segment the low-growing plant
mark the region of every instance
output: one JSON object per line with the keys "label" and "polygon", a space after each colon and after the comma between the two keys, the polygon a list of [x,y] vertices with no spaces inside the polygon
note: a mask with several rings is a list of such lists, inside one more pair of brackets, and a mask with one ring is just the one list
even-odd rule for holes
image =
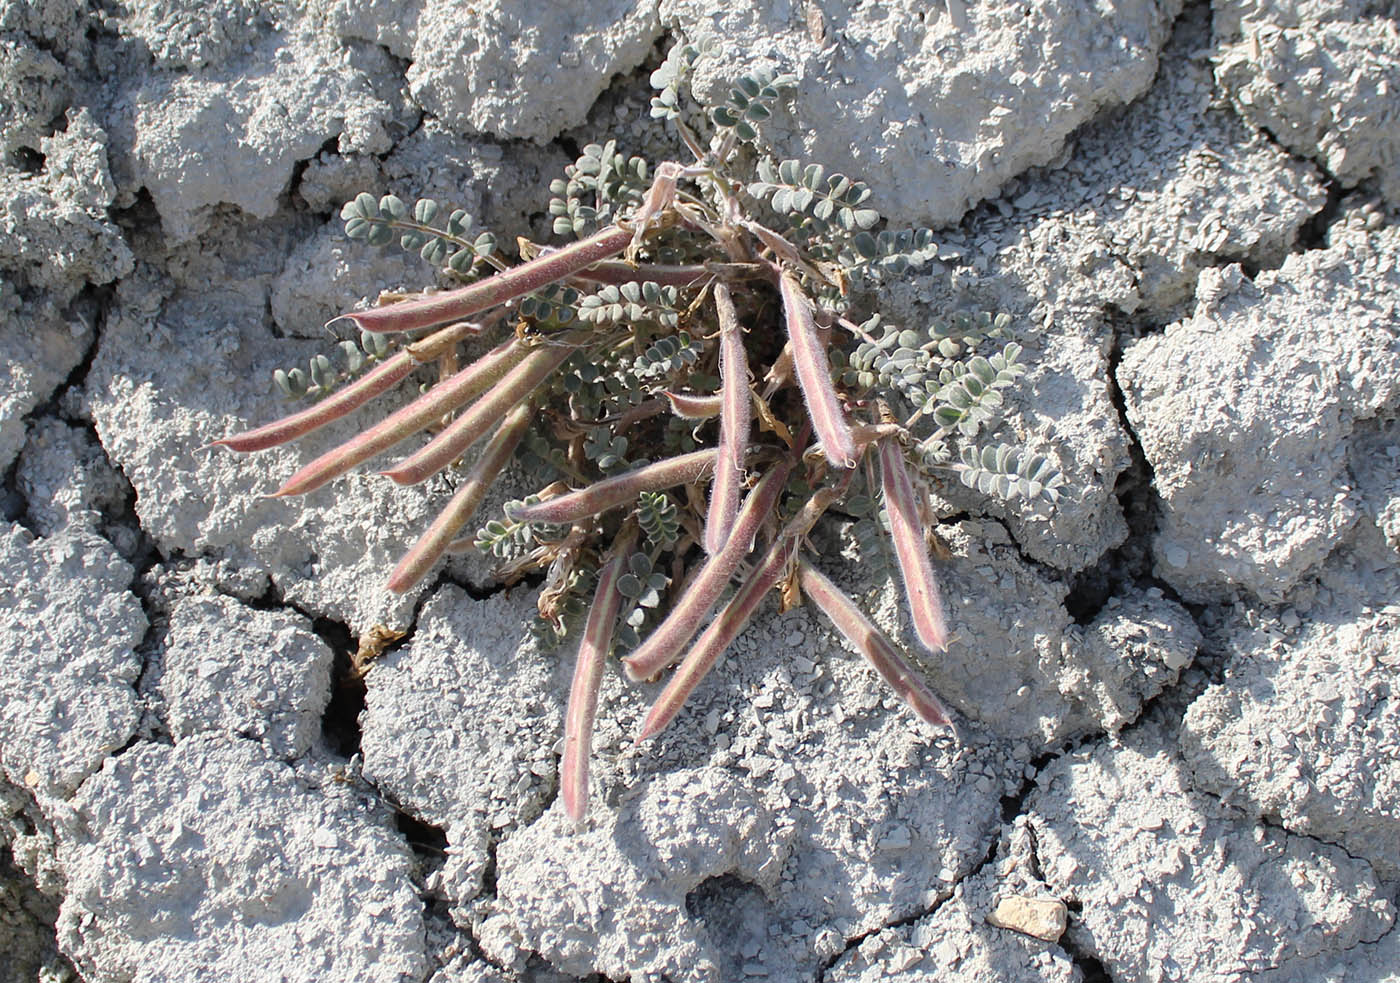
{"label": "low-growing plant", "polygon": [[[950,727],[950,716],[897,645],[815,566],[803,545],[814,524],[830,508],[855,518],[855,542],[880,565],[892,553],[920,646],[940,652],[950,639],[927,541],[933,522],[925,481],[955,474],[984,493],[1053,502],[1063,481],[1049,459],[1012,446],[977,444],[1024,369],[1006,317],[956,315],[933,325],[904,328],[850,317],[856,288],[928,263],[939,249],[930,230],[883,230],[866,185],[813,164],[763,157],[758,133],[794,79],[757,71],[737,79],[723,105],[704,111],[690,104],[688,79],[703,48],[678,44],[653,76],[652,116],[672,123],[693,160],[651,165],[608,144],[590,145],[550,190],[554,232],[576,241],[553,249],[522,241],[519,263],[507,264],[489,232],[472,233],[467,216],[424,198],[411,207],[393,195],[356,197],[341,211],[348,236],[377,246],[397,242],[467,283],[345,314],[361,338],[342,343],[344,371],[323,356],[275,381],[289,395],[325,398],[275,423],[215,442],[245,453],[300,438],[388,392],[424,365],[439,369],[419,398],[299,469],[273,495],[304,495],[424,430],[437,430],[428,442],[383,473],[403,485],[461,466],[454,495],[386,579],[389,591],[407,592],[449,552],[473,549],[495,556],[507,581],[542,568],[539,635],[548,642],[576,637],[576,669],[566,717],[561,789],[568,813],[578,819],[586,810],[590,737],[605,660],[620,643],[631,680],[657,679],[678,663],[637,734],[638,743],[662,731],[775,587],[785,607],[806,596],[924,721]],[[540,478],[542,490],[465,535],[489,488],[513,459]],[[505,338],[471,364],[460,365],[460,344],[501,328]]]}

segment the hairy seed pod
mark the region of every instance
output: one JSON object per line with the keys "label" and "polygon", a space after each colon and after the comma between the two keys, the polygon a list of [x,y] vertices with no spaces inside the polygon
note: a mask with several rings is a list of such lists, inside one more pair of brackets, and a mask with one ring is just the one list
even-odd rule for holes
{"label": "hairy seed pod", "polygon": [[913,484],[906,467],[902,449],[896,440],[888,439],[880,443],[879,456],[882,486],[893,544],[910,608],[915,632],[921,643],[931,651],[942,651],[947,647],[948,635],[940,594],[918,518],[918,504]]}
{"label": "hairy seed pod", "polygon": [[271,497],[282,497],[306,494],[440,420],[445,414],[459,408],[492,386],[529,353],[528,349],[511,339],[360,435],[319,457],[301,469],[283,484]]}
{"label": "hairy seed pod", "polygon": [[[405,378],[423,361],[418,352],[419,347],[430,343],[436,346],[445,347],[479,331],[479,326],[472,324],[461,324],[448,327],[396,354],[359,379],[311,407],[250,431],[214,441],[208,446],[224,446],[241,453],[262,450],[295,440],[347,415],[376,397],[388,391]],[[352,348],[358,351],[353,342],[345,342]]]}
{"label": "hairy seed pod", "polygon": [[560,776],[561,794],[567,814],[576,822],[583,820],[587,809],[591,735],[596,714],[599,688],[606,659],[611,647],[623,595],[618,589],[618,582],[626,570],[626,560],[636,542],[637,530],[635,523],[628,523],[612,549],[610,557],[601,569],[585,629],[579,645],[565,719],[565,737]]}
{"label": "hairy seed pod", "polygon": [[933,725],[951,728],[951,720],[945,708],[894,644],[859,608],[851,599],[805,558],[798,560],[798,577],[801,588],[841,633],[871,664],[894,691],[920,718]]}
{"label": "hairy seed pod", "polygon": [[802,540],[838,495],[836,489],[824,488],[815,493],[775,540],[733,597],[700,635],[645,718],[636,740],[640,743],[656,735],[674,718],[696,687],[751,619],[768,591],[776,585],[800,548]]}
{"label": "hairy seed pod", "polygon": [[417,484],[446,467],[467,450],[513,407],[528,398],[572,353],[572,349],[562,345],[548,345],[535,348],[475,404],[445,428],[425,446],[393,469],[382,473],[401,485]]}
{"label": "hairy seed pod", "polygon": [[796,373],[817,438],[828,460],[836,467],[853,468],[857,462],[853,439],[831,379],[829,360],[820,341],[809,301],[803,294],[796,275],[785,270],[781,277],[781,293]]}
{"label": "hairy seed pod", "polygon": [[736,520],[729,540],[720,551],[709,558],[675,601],[668,615],[648,639],[623,661],[628,676],[634,680],[651,678],[671,664],[698,629],[703,618],[711,611],[742,560],[751,550],[754,538],[763,522],[773,510],[792,465],[782,461],[768,472],[750,492]]}
{"label": "hairy seed pod", "polygon": [[718,553],[728,538],[738,510],[740,489],[743,478],[743,461],[751,425],[751,407],[748,364],[743,342],[743,333],[728,286],[721,281],[715,284],[714,294],[720,329],[720,361],[722,406],[718,454],[704,533],[704,549],[711,555]]}
{"label": "hairy seed pod", "polygon": [[656,462],[560,496],[528,505],[518,505],[508,508],[507,513],[513,521],[558,524],[572,523],[634,501],[643,492],[656,491],[699,480],[713,468],[717,452],[713,449],[705,449]]}
{"label": "hairy seed pod", "polygon": [[662,392],[675,416],[685,419],[700,420],[719,416],[722,410],[723,400],[722,395],[698,395],[668,391]]}
{"label": "hairy seed pod", "polygon": [[353,321],[361,330],[379,333],[408,331],[471,316],[547,286],[595,263],[621,253],[632,240],[632,231],[610,226],[592,236],[461,288],[368,310],[348,313],[340,317]]}
{"label": "hairy seed pod", "polygon": [[491,486],[510,459],[524,435],[532,416],[529,405],[521,404],[511,411],[486,446],[456,493],[419,541],[397,564],[386,585],[388,590],[398,593],[406,592],[425,575],[435,562],[449,550],[457,533],[472,517],[480,506]]}

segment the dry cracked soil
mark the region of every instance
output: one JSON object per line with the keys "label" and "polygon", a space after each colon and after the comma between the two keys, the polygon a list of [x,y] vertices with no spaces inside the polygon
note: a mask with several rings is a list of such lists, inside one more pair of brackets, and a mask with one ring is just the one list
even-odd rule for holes
{"label": "dry cracked soil", "polygon": [[[799,981],[1365,983],[1400,980],[1400,696],[1400,6],[1392,0],[1045,0],[729,0],[0,0],[0,981],[486,983]],[[710,100],[754,64],[794,73],[798,84],[761,133],[766,150],[862,177],[891,224],[933,227],[938,259],[881,287],[880,309],[910,325],[965,308],[1009,313],[1034,363],[999,425],[1057,451],[1069,492],[1050,516],[961,490],[938,513],[954,645],[919,668],[961,717],[959,740],[925,728],[812,612],[766,608],[662,741],[635,749],[630,738],[654,691],[610,675],[602,694],[592,812],[576,827],[556,797],[569,659],[530,641],[533,590],[495,587],[486,560],[465,556],[403,598],[380,590],[385,570],[442,499],[442,486],[403,489],[353,474],[295,504],[263,496],[307,457],[296,445],[250,459],[204,449],[208,440],[279,414],[270,373],[326,349],[325,320],[388,287],[423,287],[433,272],[412,255],[368,250],[343,238],[339,206],[361,190],[451,201],[502,241],[549,238],[545,188],[592,139],[662,160],[675,150],[648,112],[648,76],[672,42],[718,38],[693,83]],[[842,559],[849,532],[834,520],[816,531],[831,573],[895,632],[904,616],[891,582]],[[351,664],[358,642],[381,623],[407,632],[362,677]],[[488,510],[526,488],[510,474]]]}

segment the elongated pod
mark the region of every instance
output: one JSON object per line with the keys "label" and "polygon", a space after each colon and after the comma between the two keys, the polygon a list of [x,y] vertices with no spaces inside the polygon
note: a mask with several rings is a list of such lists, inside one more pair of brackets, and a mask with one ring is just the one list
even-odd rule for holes
{"label": "elongated pod", "polygon": [[610,226],[589,237],[463,287],[377,308],[341,315],[363,330],[379,333],[408,331],[471,316],[549,285],[598,262],[621,253],[633,240],[633,232],[616,226]]}
{"label": "elongated pod", "polygon": [[751,619],[768,591],[775,586],[799,549],[803,538],[839,494],[832,488],[823,488],[815,493],[782,531],[731,599],[700,635],[645,718],[636,740],[640,743],[653,737],[674,718],[696,687]]}
{"label": "elongated pod", "polygon": [[462,406],[490,387],[528,354],[528,350],[512,339],[433,388],[418,399],[351,440],[327,452],[305,466],[285,482],[272,496],[279,497],[306,494],[438,421],[447,413]]}
{"label": "elongated pod", "polygon": [[891,535],[916,634],[922,644],[931,651],[943,651],[947,646],[948,634],[939,588],[933,572],[922,528],[919,523],[919,510],[914,487],[906,466],[902,449],[897,440],[888,439],[880,442],[879,456],[882,486]]}
{"label": "elongated pod", "polygon": [[790,470],[790,464],[781,462],[768,472],[749,493],[736,520],[729,539],[719,552],[709,557],[675,602],[667,616],[648,639],[623,661],[628,677],[635,680],[651,678],[671,664],[698,630],[701,622],[712,610],[742,560],[751,550],[755,535],[774,507]]}
{"label": "elongated pod", "polygon": [[859,608],[853,601],[804,557],[798,560],[799,582],[803,592],[808,596],[842,634],[871,664],[885,681],[920,718],[933,725],[952,728],[950,718],[945,708],[894,644]]}
{"label": "elongated pod", "polygon": [[699,480],[713,467],[717,452],[713,449],[704,449],[655,462],[551,499],[528,505],[514,505],[508,509],[508,516],[515,521],[560,524],[570,523],[632,502],[644,491],[656,491]]}
{"label": "elongated pod", "polygon": [[513,408],[486,446],[463,482],[447,505],[416,544],[397,564],[386,585],[388,590],[398,593],[406,591],[421,579],[438,559],[448,551],[458,532],[473,516],[501,471],[509,461],[525,432],[531,419],[530,406],[523,404]]}
{"label": "elongated pod", "polygon": [[720,415],[723,405],[723,397],[719,395],[702,395],[664,391],[663,395],[668,401],[673,414],[684,419],[698,420],[711,418]]}
{"label": "elongated pod", "polygon": [[623,595],[618,589],[618,582],[626,570],[626,561],[637,539],[635,524],[629,523],[614,546],[610,557],[599,573],[598,583],[577,655],[565,720],[565,739],[561,765],[561,793],[567,814],[576,822],[582,820],[587,810],[591,740],[604,664],[611,647]]}
{"label": "elongated pod", "polygon": [[[397,353],[360,378],[307,408],[255,429],[210,442],[210,446],[223,446],[240,453],[254,452],[295,440],[349,414],[374,398],[390,390],[426,360],[420,353],[420,343]],[[459,324],[443,329],[424,341],[435,347],[445,347],[479,331],[479,325]]]}
{"label": "elongated pod", "polygon": [[803,293],[796,275],[786,269],[780,277],[781,295],[796,374],[817,439],[828,460],[836,467],[853,468],[858,461],[850,429],[832,384],[830,364],[815,323],[810,302]]}
{"label": "elongated pod", "polygon": [[425,446],[393,468],[383,473],[399,484],[407,485],[419,483],[446,467],[488,432],[491,427],[519,403],[527,399],[572,353],[572,349],[563,345],[544,345],[533,349],[477,402],[446,427]]}
{"label": "elongated pod", "polygon": [[743,474],[743,461],[751,426],[751,408],[748,365],[741,328],[728,286],[721,281],[713,286],[720,333],[720,365],[722,405],[718,453],[704,533],[704,549],[711,555],[718,553],[728,539],[737,514]]}

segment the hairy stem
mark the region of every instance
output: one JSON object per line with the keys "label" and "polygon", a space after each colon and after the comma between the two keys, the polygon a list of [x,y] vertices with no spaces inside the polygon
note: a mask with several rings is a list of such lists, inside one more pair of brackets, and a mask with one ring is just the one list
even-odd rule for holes
{"label": "hairy stem", "polygon": [[666,264],[631,264],[621,260],[605,260],[574,274],[575,279],[592,283],[620,285],[631,282],[654,282],[663,286],[675,286],[682,289],[694,287],[711,275],[705,264],[670,265]]}
{"label": "hairy stem", "polygon": [[700,264],[630,264],[623,260],[605,260],[575,274],[577,280],[606,284],[620,284],[651,281],[663,286],[675,286],[683,289],[698,286],[711,276],[729,280],[762,279],[776,283],[776,277],[769,266],[760,263],[712,261]]}

